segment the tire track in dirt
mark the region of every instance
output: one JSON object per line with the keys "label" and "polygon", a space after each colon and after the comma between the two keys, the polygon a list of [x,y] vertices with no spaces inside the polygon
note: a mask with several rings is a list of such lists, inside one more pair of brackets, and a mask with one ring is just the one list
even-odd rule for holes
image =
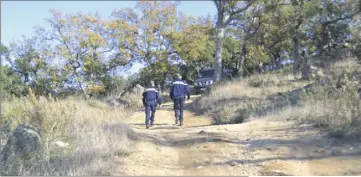
{"label": "tire track in dirt", "polygon": [[[138,112],[124,121],[130,125],[140,139],[134,143],[134,151],[130,156],[124,159],[121,172],[113,172],[117,175],[143,175],[152,176],[161,175],[184,176],[194,176],[207,175],[211,176],[224,175],[297,175],[361,175],[360,143],[347,144],[325,137],[324,133],[315,130],[309,126],[301,126],[290,121],[276,120],[254,120],[241,124],[212,126],[209,118],[197,115],[185,109],[185,124],[182,128],[174,124],[174,115],[171,103],[167,103],[157,110],[155,120],[155,125],[147,130],[144,125],[145,117],[144,112]],[[188,105],[192,102],[187,100]]]}

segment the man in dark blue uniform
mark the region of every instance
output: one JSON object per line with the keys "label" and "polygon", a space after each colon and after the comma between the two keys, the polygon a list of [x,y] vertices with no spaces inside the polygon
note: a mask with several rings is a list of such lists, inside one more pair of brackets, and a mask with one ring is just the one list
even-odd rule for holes
{"label": "man in dark blue uniform", "polygon": [[[143,98],[142,100],[145,107],[146,120],[145,122],[147,130],[149,127],[154,125],[154,118],[157,104],[161,105],[161,101],[159,93],[155,88],[155,85],[153,81],[150,81],[150,87],[146,89],[143,93]],[[150,125],[149,123],[150,120]]]}
{"label": "man in dark blue uniform", "polygon": [[[187,96],[188,101],[190,98],[190,89],[186,82],[185,82],[180,78],[182,78],[180,74],[177,74],[175,80],[175,82],[173,82],[170,92],[170,97],[173,101],[174,102],[175,120],[175,124],[178,124],[178,119],[180,122],[180,126],[183,126],[183,116],[184,104],[186,96]],[[178,115],[178,111],[179,109],[179,113]]]}

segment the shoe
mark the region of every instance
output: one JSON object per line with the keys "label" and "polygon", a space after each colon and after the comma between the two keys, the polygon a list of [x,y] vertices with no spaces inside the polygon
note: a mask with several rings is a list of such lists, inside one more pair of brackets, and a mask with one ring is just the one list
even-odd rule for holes
{"label": "shoe", "polygon": [[147,123],[146,125],[146,129],[149,129],[149,125]]}
{"label": "shoe", "polygon": [[182,121],[180,122],[180,126],[183,126],[184,125]]}
{"label": "shoe", "polygon": [[154,126],[154,122],[152,121],[150,125],[150,127]]}
{"label": "shoe", "polygon": [[178,123],[178,119],[175,119],[175,125],[179,124]]}

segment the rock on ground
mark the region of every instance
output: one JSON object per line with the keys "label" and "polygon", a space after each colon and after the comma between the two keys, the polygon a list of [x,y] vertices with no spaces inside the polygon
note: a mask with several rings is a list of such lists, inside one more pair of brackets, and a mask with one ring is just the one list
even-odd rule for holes
{"label": "rock on ground", "polygon": [[36,156],[40,150],[42,146],[42,141],[41,137],[36,129],[29,126],[23,125],[19,125],[13,132],[8,139],[6,144],[0,155],[0,175],[19,175],[20,171],[23,167],[25,165],[26,161]]}
{"label": "rock on ground", "polygon": [[113,107],[117,107],[121,106],[125,107],[130,106],[130,102],[126,100],[120,99],[110,99],[112,100],[107,100],[106,102],[109,106]]}

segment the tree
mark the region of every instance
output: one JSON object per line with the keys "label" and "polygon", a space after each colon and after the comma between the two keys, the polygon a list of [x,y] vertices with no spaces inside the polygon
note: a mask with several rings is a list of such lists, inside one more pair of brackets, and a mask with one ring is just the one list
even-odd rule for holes
{"label": "tree", "polygon": [[259,45],[263,45],[265,52],[267,52],[271,59],[269,64],[272,68],[274,67],[281,68],[281,58],[282,54],[290,52],[291,47],[290,36],[286,27],[288,24],[288,13],[287,4],[283,4],[280,6],[276,6],[271,2],[266,5],[267,9],[266,12],[262,13],[262,19],[260,19],[260,24],[256,36],[257,38],[255,42]]}
{"label": "tree", "polygon": [[[25,86],[21,80],[21,77],[10,67],[5,65],[1,65],[0,72],[1,79],[0,80],[1,100],[7,99],[11,97],[11,95],[19,96],[23,95],[23,91],[25,90]],[[9,55],[9,51],[7,47],[2,44],[1,45],[0,51],[1,55],[1,60],[6,59]]]}
{"label": "tree", "polygon": [[217,10],[216,34],[216,48],[214,64],[215,69],[214,82],[216,82],[220,81],[222,73],[222,52],[223,40],[225,33],[225,29],[233,19],[234,19],[235,15],[240,14],[244,12],[251,6],[256,2],[256,0],[234,1],[218,0],[214,0]]}
{"label": "tree", "polygon": [[[307,50],[312,53],[312,45],[316,45],[319,53],[323,53],[324,44],[327,44],[330,52],[330,45],[333,40],[337,40],[337,38],[343,41],[347,35],[340,35],[342,30],[347,29],[347,25],[341,23],[336,26],[333,25],[341,21],[352,19],[352,17],[360,12],[360,2],[353,1],[333,0],[326,0],[304,1],[292,0],[290,5],[286,7],[287,14],[290,22],[287,26],[292,43],[292,59],[294,60],[293,73],[296,74],[299,70],[302,62],[300,55],[301,50]],[[332,37],[332,33],[337,34]],[[316,44],[312,43],[316,40]],[[348,32],[343,34],[349,34]],[[308,76],[302,76],[303,78]],[[335,31],[340,31],[336,33]]]}
{"label": "tree", "polygon": [[351,45],[350,43],[351,50],[356,57],[361,61],[361,32],[360,34],[361,28],[361,15],[355,17],[355,22],[354,22],[351,34],[352,35],[351,40]]}
{"label": "tree", "polygon": [[4,55],[8,53],[8,50],[6,46],[4,46],[1,42],[0,49],[1,57],[6,56]]}
{"label": "tree", "polygon": [[59,12],[51,10],[53,17],[47,20],[51,26],[52,29],[48,31],[40,27],[37,28],[37,33],[41,38],[44,43],[52,43],[50,50],[55,52],[48,52],[48,55],[61,60],[61,68],[59,71],[66,80],[67,84],[73,85],[76,83],[79,88],[86,94],[85,86],[89,84],[99,84],[103,78],[108,76],[110,72],[120,67],[130,64],[132,55],[129,50],[135,45],[134,36],[136,29],[135,24],[132,24],[130,20],[126,21],[116,20],[103,21],[98,13],[93,14],[91,13],[87,15],[80,12],[74,15],[68,14],[64,16]]}
{"label": "tree", "polygon": [[239,39],[241,43],[239,47],[240,53],[241,54],[238,61],[238,72],[241,74],[245,74],[246,69],[244,64],[246,60],[247,52],[248,54],[247,47],[248,43],[250,43],[250,41],[258,32],[261,26],[262,22],[261,18],[264,14],[265,15],[263,11],[264,11],[265,7],[263,3],[259,2],[257,6],[255,7],[250,8],[244,11],[244,13],[235,15],[234,19],[230,25],[232,27],[239,31],[239,32],[235,34]]}
{"label": "tree", "polygon": [[118,96],[124,89],[126,84],[126,80],[121,76],[116,76],[110,77],[112,76],[108,76],[104,78],[103,77],[102,84],[103,82],[105,89],[104,87],[104,92],[107,93],[108,96],[112,95],[116,95]]}
{"label": "tree", "polygon": [[321,56],[326,55],[333,55],[333,49],[340,49],[349,39],[349,35],[351,32],[351,25],[352,21],[356,15],[360,13],[361,2],[357,2],[356,0],[344,1],[339,0],[335,1],[325,0],[320,3],[315,16],[311,19],[309,23],[311,27],[310,32],[312,35],[312,39],[315,46],[315,49]]}
{"label": "tree", "polygon": [[183,76],[187,79],[194,78],[197,74],[197,70],[204,67],[211,66],[213,63],[215,49],[214,34],[214,30],[212,20],[210,17],[202,18],[203,17],[195,18],[191,16],[187,17],[183,16],[186,18],[178,22],[179,26],[177,31],[171,32],[167,37],[170,41],[176,53],[184,63],[184,64],[179,65]]}
{"label": "tree", "polygon": [[12,70],[12,68],[8,66],[1,66],[0,72],[1,77],[0,81],[1,99],[2,100],[11,98],[12,95],[19,97],[24,95],[25,94],[24,91],[25,91],[27,87],[26,86],[22,81],[20,76]]}
{"label": "tree", "polygon": [[239,66],[239,59],[241,55],[241,41],[235,37],[233,36],[226,36],[224,40],[222,52],[223,66],[223,67],[230,68],[238,68]]}
{"label": "tree", "polygon": [[51,93],[61,84],[57,79],[57,72],[56,67],[49,65],[47,59],[48,59],[44,54],[42,49],[45,47],[36,37],[30,38],[22,37],[24,38],[16,43],[12,43],[10,49],[9,58],[8,56],[7,60],[11,66],[13,72],[20,77],[23,83],[30,87],[32,87],[36,94],[43,94],[43,95]]}
{"label": "tree", "polygon": [[131,21],[135,26],[135,34],[134,36],[135,46],[129,49],[131,52],[133,61],[141,62],[146,65],[147,73],[153,76],[153,80],[161,82],[167,77],[174,68],[173,63],[177,61],[178,58],[167,36],[177,28],[177,3],[170,2],[148,1],[138,1],[136,5],[135,10],[131,9],[116,11],[113,12],[113,16],[115,20],[126,21]]}

